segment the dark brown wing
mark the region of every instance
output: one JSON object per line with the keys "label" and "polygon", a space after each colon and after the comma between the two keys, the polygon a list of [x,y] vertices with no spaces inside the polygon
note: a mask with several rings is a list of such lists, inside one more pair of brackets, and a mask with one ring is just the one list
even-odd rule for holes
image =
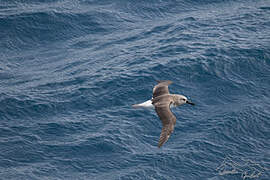
{"label": "dark brown wing", "polygon": [[155,109],[162,123],[163,128],[162,129],[159,140],[158,147],[160,147],[167,141],[170,136],[171,133],[173,132],[176,121],[176,117],[174,115],[171,111],[169,105],[170,107],[171,101],[172,103],[170,96],[163,96],[158,102],[153,105],[155,105]]}
{"label": "dark brown wing", "polygon": [[173,81],[169,81],[167,80],[165,81],[158,81],[158,83],[155,87],[154,85],[153,92],[153,98],[160,96],[160,95],[169,94],[168,86],[173,83],[171,82]]}
{"label": "dark brown wing", "polygon": [[166,124],[168,125],[163,126],[160,136],[159,142],[158,145],[159,148],[169,139],[170,135],[173,131],[174,127],[174,125],[170,124]]}

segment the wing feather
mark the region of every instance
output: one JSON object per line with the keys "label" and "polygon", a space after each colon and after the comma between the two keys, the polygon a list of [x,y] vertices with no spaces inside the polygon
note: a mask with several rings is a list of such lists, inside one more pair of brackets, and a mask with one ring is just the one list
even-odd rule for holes
{"label": "wing feather", "polygon": [[158,81],[158,83],[155,87],[154,85],[153,92],[153,98],[166,94],[169,94],[169,90],[168,87],[171,83],[172,85],[172,81],[166,80],[164,81]]}
{"label": "wing feather", "polygon": [[172,104],[172,100],[170,96],[164,96],[161,98],[159,98],[159,101],[155,103],[154,102],[155,109],[162,123],[163,128],[162,129],[159,140],[158,147],[161,147],[169,138],[174,129],[175,123],[176,123],[176,119],[175,115],[171,112],[170,107],[171,102]]}

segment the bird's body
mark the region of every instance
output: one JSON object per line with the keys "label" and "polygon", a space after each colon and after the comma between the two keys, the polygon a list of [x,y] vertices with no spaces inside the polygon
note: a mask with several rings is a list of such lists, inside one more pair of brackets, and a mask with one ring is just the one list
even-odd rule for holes
{"label": "bird's body", "polygon": [[174,129],[175,124],[176,122],[176,118],[172,112],[171,113],[170,107],[176,107],[186,103],[193,105],[194,105],[192,102],[188,101],[186,97],[182,95],[174,94],[170,94],[168,88],[168,86],[173,82],[171,81],[158,81],[158,83],[153,89],[153,96],[151,100],[146,101],[142,103],[133,105],[134,108],[154,108],[160,119],[162,123],[163,128],[160,137],[158,147],[160,147],[167,141]]}

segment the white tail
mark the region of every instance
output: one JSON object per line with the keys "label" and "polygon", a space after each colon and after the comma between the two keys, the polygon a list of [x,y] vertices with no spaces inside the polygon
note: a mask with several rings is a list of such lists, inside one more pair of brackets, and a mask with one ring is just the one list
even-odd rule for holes
{"label": "white tail", "polygon": [[153,108],[154,106],[152,104],[152,100],[149,100],[142,103],[138,104],[131,105],[133,106],[131,107],[138,108]]}

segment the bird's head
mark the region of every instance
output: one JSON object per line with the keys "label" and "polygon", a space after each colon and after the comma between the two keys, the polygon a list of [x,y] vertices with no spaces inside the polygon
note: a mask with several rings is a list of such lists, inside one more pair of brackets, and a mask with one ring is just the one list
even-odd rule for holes
{"label": "bird's head", "polygon": [[177,106],[179,106],[186,103],[191,105],[195,105],[195,104],[188,100],[187,97],[186,97],[182,95],[175,95],[174,98],[175,96],[175,101],[174,105]]}

